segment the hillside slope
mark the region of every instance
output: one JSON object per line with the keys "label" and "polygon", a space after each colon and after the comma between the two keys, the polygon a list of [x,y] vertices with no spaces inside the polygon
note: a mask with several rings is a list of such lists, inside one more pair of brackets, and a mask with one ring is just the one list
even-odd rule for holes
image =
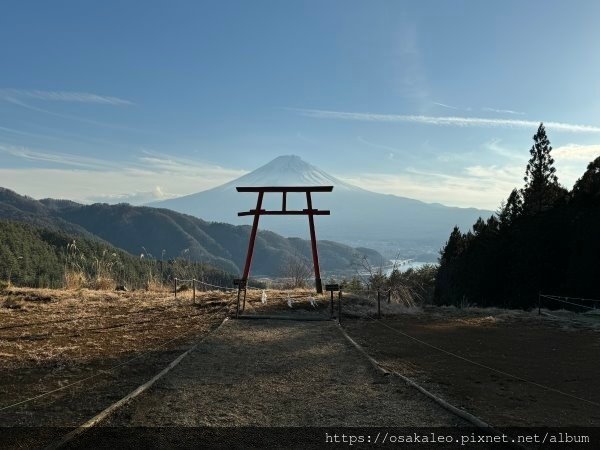
{"label": "hillside slope", "polygon": [[[222,223],[214,223],[165,209],[132,206],[127,204],[110,205],[106,204],[83,205],[72,202],[49,199],[37,200],[21,196],[7,189],[0,189],[0,218],[24,222],[86,236],[94,236],[134,255],[149,254],[158,260],[180,257],[209,264],[235,274],[239,273],[245,256],[250,230],[250,226],[238,226]],[[252,270],[253,275],[281,275],[281,269],[289,258],[303,257],[310,260],[310,245],[305,239],[285,238],[270,231],[262,231],[258,233]],[[359,255],[366,255],[375,264],[381,263],[383,257],[375,251],[362,248],[358,250],[343,244],[322,240],[319,244],[319,254],[323,271],[328,272],[348,271]]]}
{"label": "hillside slope", "polygon": [[139,258],[98,239],[78,235],[75,240],[72,234],[19,222],[0,219],[0,281],[9,281],[19,286],[58,288],[65,286],[65,277],[66,271],[78,275],[81,287],[94,285],[94,280],[101,278],[109,283],[106,287],[114,287],[121,284],[131,288],[142,288],[151,280],[169,283],[172,278],[191,272],[200,273],[206,282],[224,285],[232,285],[232,275],[206,265],[188,264],[162,264],[158,261]]}

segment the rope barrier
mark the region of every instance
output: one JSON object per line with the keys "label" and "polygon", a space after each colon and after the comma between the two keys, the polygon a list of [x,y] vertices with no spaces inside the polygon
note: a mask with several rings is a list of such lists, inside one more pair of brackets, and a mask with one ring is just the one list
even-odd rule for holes
{"label": "rope barrier", "polygon": [[[201,343],[207,339],[209,335],[207,334],[198,342],[190,347],[176,358],[160,372],[118,401],[112,404],[78,427],[62,437],[61,439],[47,446],[44,450],[53,450],[61,448],[65,445],[84,433],[91,428],[97,425],[108,417],[114,412],[150,388],[160,379],[175,367],[189,354],[197,348]],[[216,332],[228,321],[227,316],[216,329],[209,334]]]}
{"label": "rope barrier", "polygon": [[[346,294],[355,294],[361,293],[363,292],[376,294],[379,291],[376,289],[361,289],[359,290],[344,290],[342,291]],[[393,292],[397,292],[397,289],[394,289],[389,288],[385,289],[380,289],[379,292],[384,293]]]}
{"label": "rope barrier", "polygon": [[226,290],[237,290],[237,288],[233,288],[216,285],[197,280],[194,280],[198,283],[206,286],[213,287]]}
{"label": "rope barrier", "polygon": [[[184,279],[176,278],[177,282],[193,282],[207,286],[226,290],[237,291],[238,289],[239,288],[235,288],[223,286],[207,283],[197,279]],[[250,286],[247,286],[246,289],[249,290],[264,290],[263,288],[259,288]]]}
{"label": "rope barrier", "polygon": [[595,299],[583,298],[573,297],[561,296],[550,294],[540,294],[540,296],[550,298],[556,299],[563,298],[568,300],[585,301],[600,303],[600,299]]}
{"label": "rope barrier", "polygon": [[[0,407],[0,412],[47,396],[53,393],[55,393],[98,377],[109,373],[118,368],[126,365],[134,361],[142,358],[154,352],[157,349],[152,349],[121,363],[111,366],[110,368],[101,370],[95,374],[52,390],[43,393],[14,403],[6,406]],[[189,330],[159,345],[158,348],[161,348],[195,331],[196,330]],[[210,315],[211,319],[217,316],[222,311],[229,306],[229,302],[216,312]]]}
{"label": "rope barrier", "polygon": [[501,434],[488,424],[477,417],[463,410],[452,405],[424,388],[413,380],[387,367],[373,358],[363,347],[350,337],[343,327],[339,326],[338,328],[344,337],[364,356],[379,373],[385,376],[392,374],[400,378],[408,384],[416,389],[439,404],[444,408],[463,419],[478,427],[492,430],[495,434]]}
{"label": "rope barrier", "polygon": [[[597,308],[570,302],[565,300],[561,300],[561,298],[552,296],[544,295],[540,295],[540,297],[545,298],[546,298],[559,302],[576,306],[590,310],[592,310],[597,309]],[[561,297],[564,298],[570,298],[568,297]]]}
{"label": "rope barrier", "polygon": [[469,363],[520,381],[533,385],[542,389],[575,399],[592,405],[600,407],[600,403],[573,395],[552,387],[546,386],[500,370],[472,360],[457,354],[428,343],[405,333],[388,325],[384,322],[366,314],[366,317],[376,322],[380,323],[385,327],[401,335],[421,344]]}
{"label": "rope barrier", "polygon": [[366,289],[359,289],[357,290],[346,290],[342,291],[345,292],[347,294],[355,294],[362,293],[367,292],[365,293],[377,292],[372,290]]}

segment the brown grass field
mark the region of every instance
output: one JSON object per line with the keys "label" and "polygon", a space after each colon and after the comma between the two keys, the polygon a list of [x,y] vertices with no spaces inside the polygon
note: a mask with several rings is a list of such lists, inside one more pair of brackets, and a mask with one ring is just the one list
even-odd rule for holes
{"label": "brown grass field", "polygon": [[[191,292],[179,293],[176,301],[171,292],[119,292],[24,289],[12,288],[2,293],[0,300],[0,408],[97,374],[101,375],[53,394],[4,411],[0,411],[0,420],[4,425],[75,426],[120,398],[155,374],[187,346],[217,326],[230,311],[232,296],[216,292],[198,294],[195,306],[191,300]],[[139,356],[136,360],[110,371],[108,369]]]}
{"label": "brown grass field", "polygon": [[[235,316],[235,292],[198,292],[194,305],[191,291],[179,292],[176,300],[171,292],[118,292],[82,290],[50,290],[10,288],[0,293],[0,423],[6,426],[77,426],[152,377],[192,344],[216,328],[226,316]],[[373,300],[349,296],[344,301],[344,328],[374,357],[387,368],[410,377],[441,397],[496,426],[559,425],[600,425],[599,390],[590,388],[600,382],[600,329],[594,320],[588,323],[524,312],[493,309],[413,308],[382,304],[384,319],[380,322],[373,320],[376,310]],[[245,314],[286,315],[325,318],[329,316],[328,296],[316,296],[308,291],[267,291],[267,304],[261,303],[261,291],[250,290],[248,296]],[[71,384],[68,388],[7,409],[1,408]],[[316,306],[309,303],[311,297],[317,302]],[[424,341],[426,345],[405,335]],[[538,385],[564,392],[548,390]]]}

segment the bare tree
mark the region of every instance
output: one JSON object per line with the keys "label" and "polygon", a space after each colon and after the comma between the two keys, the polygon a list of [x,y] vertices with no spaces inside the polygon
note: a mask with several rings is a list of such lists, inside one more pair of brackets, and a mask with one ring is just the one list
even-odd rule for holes
{"label": "bare tree", "polygon": [[[419,270],[409,269],[403,272],[401,269],[403,262],[400,258],[400,253],[392,260],[392,265],[384,265],[384,261],[379,265],[375,265],[370,262],[366,256],[361,256],[354,264],[358,277],[365,279],[370,290],[374,291],[381,290],[389,291],[390,299],[392,303],[396,303],[403,304],[407,306],[415,306],[423,303],[431,297],[432,293],[430,292],[434,282],[436,269],[433,265]],[[370,297],[371,293],[366,294]]]}
{"label": "bare tree", "polygon": [[309,261],[305,258],[297,254],[286,258],[282,268],[282,276],[289,281],[289,287],[294,288],[305,288],[312,273]]}

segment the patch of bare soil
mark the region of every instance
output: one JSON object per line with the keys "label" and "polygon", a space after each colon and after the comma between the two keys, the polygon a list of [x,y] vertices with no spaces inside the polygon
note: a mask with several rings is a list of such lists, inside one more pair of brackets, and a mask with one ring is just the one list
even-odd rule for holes
{"label": "patch of bare soil", "polygon": [[465,424],[411,387],[392,377],[380,375],[342,335],[333,321],[231,320],[205,340],[175,368],[150,389],[117,412],[103,426],[362,426],[452,426]]}
{"label": "patch of bare soil", "polygon": [[[387,316],[380,322],[363,317],[344,321],[344,327],[372,356],[386,367],[410,377],[449,402],[468,411],[494,426],[600,426],[600,390],[596,388],[600,383],[600,334],[598,330],[583,323],[557,320],[533,313],[487,309],[469,309],[464,311],[445,308],[432,308],[425,311]],[[479,364],[473,364],[406,337],[403,333]],[[505,375],[509,374],[551,388],[547,389]],[[576,397],[597,403],[593,404],[572,397]],[[559,390],[569,395],[564,395],[550,389]],[[507,373],[493,371],[482,365]],[[374,316],[372,309],[367,315]]]}

